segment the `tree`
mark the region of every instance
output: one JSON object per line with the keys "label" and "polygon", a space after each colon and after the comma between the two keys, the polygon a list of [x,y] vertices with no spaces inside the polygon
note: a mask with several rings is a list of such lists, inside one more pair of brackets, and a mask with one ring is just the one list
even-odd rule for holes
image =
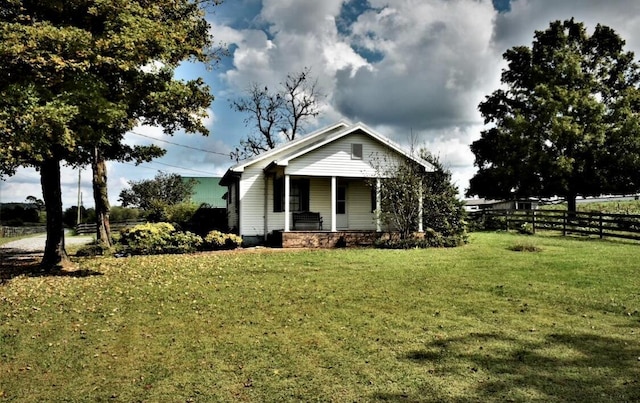
{"label": "tree", "polygon": [[136,207],[146,211],[152,221],[161,221],[166,215],[166,210],[168,207],[187,202],[194,193],[194,187],[197,182],[194,178],[185,181],[179,174],[167,174],[160,171],[152,180],[129,181],[130,189],[123,189],[118,197],[123,207]]}
{"label": "tree", "polygon": [[248,89],[245,96],[231,101],[232,108],[248,115],[244,121],[247,126],[254,126],[257,132],[240,141],[240,145],[230,156],[237,161],[253,156],[274,148],[282,141],[291,141],[295,139],[296,135],[304,131],[305,125],[310,119],[320,114],[319,101],[323,96],[318,87],[317,80],[313,80],[310,75],[312,71],[308,68],[304,68],[301,72],[288,74],[285,80],[275,92],[266,87],[253,82]]}
{"label": "tree", "polygon": [[[455,246],[464,242],[466,234],[465,214],[463,204],[458,198],[456,188],[451,182],[451,174],[436,157],[426,150],[421,148],[418,153],[420,159],[434,167],[432,171],[425,170],[424,166],[414,161],[396,159],[386,155],[379,161],[375,162],[376,175],[380,180],[378,214],[382,221],[399,231],[401,239],[406,239],[419,229],[420,220],[422,220],[423,228],[431,231],[443,239],[444,245],[449,246]],[[377,183],[372,181],[371,186],[377,186]]]}
{"label": "tree", "polygon": [[547,197],[562,196],[567,200],[569,211],[575,211],[576,197],[613,193],[639,192],[640,188],[640,71],[632,53],[624,50],[624,41],[609,27],[598,25],[591,36],[587,35],[584,25],[571,19],[563,22],[554,21],[546,31],[537,31],[531,48],[524,46],[514,47],[503,54],[509,66],[502,73],[503,89],[496,90],[478,106],[486,124],[491,124],[471,146],[478,171],[471,180],[467,194],[493,198]]}
{"label": "tree", "polygon": [[[423,195],[423,179],[425,175],[425,170],[423,166],[412,161],[399,160],[390,156],[383,156],[380,161],[376,161],[374,167],[376,171],[376,175],[379,179],[379,204],[377,208],[377,214],[382,222],[397,230],[400,234],[401,239],[408,239],[410,235],[418,230],[421,217],[421,199]],[[377,182],[372,182],[372,186],[377,186]]]}
{"label": "tree", "polygon": [[423,179],[423,222],[424,228],[430,228],[437,233],[443,236],[448,246],[456,246],[466,241],[467,224],[464,203],[458,198],[458,189],[453,185],[451,173],[441,162],[438,157],[424,149],[419,152],[422,159],[428,162],[434,167],[434,171],[426,174]]}
{"label": "tree", "polygon": [[60,163],[65,162],[78,165],[93,163],[106,198],[106,171],[99,171],[106,159],[133,160],[151,158],[158,150],[131,150],[122,144],[124,133],[139,124],[161,125],[168,134],[180,128],[207,133],[200,120],[212,98],[202,80],[180,81],[173,78],[173,70],[184,60],[210,61],[213,56],[208,26],[201,9],[206,1],[174,0],[143,1],[87,0],[64,2],[57,0],[7,0],[0,10],[0,154],[0,175],[12,175],[19,166],[32,166],[40,171],[43,195],[47,216],[47,239],[42,266],[46,269],[70,265],[64,244],[60,179]]}
{"label": "tree", "polygon": [[45,207],[44,203],[41,199],[37,198],[31,195],[26,197],[26,202],[33,206],[33,208],[35,208],[38,213],[43,211]]}

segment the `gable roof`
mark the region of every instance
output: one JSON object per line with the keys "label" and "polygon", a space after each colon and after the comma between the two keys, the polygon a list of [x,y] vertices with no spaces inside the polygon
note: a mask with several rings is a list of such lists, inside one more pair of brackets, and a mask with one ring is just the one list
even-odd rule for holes
{"label": "gable roof", "polygon": [[318,130],[308,135],[284,144],[243,161],[229,168],[219,183],[224,186],[230,177],[235,176],[243,172],[246,167],[258,162],[273,158],[268,165],[273,165],[286,166],[292,160],[348,135],[356,132],[363,133],[407,158],[417,162],[421,165],[428,171],[434,171],[434,166],[428,162],[412,155],[402,147],[389,139],[377,133],[364,124],[360,122],[353,124],[343,121],[337,123]]}

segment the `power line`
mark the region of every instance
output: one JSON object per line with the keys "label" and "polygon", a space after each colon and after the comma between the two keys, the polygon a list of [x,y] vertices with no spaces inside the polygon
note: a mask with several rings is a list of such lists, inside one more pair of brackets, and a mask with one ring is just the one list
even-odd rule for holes
{"label": "power line", "polygon": [[158,162],[159,161],[155,161],[153,162],[162,165],[163,165],[174,168],[186,170],[196,172],[202,173],[210,175],[213,175],[213,173],[194,169],[181,167],[164,163]]}
{"label": "power line", "polygon": [[[215,175],[214,173],[205,171],[197,170],[189,168],[182,167],[159,162],[157,161],[153,161],[152,163],[166,166],[183,170],[189,171],[206,174],[212,176],[210,175]],[[156,168],[145,166],[138,165],[130,163],[124,162],[121,163],[124,164],[147,169],[157,170]]]}
{"label": "power line", "polygon": [[212,154],[225,156],[229,158],[230,154],[228,154],[212,151],[199,148],[181,144],[162,139],[160,139],[150,136],[132,131],[128,132],[130,133],[147,138],[157,141],[159,141],[177,146],[198,151],[204,152]]}

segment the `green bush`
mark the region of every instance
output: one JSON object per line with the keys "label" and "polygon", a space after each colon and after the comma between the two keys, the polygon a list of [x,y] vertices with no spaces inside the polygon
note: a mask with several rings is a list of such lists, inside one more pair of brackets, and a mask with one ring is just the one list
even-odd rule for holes
{"label": "green bush", "polygon": [[119,252],[131,254],[169,254],[188,253],[196,251],[202,246],[203,242],[202,238],[192,233],[176,231],[174,226],[168,223],[146,223],[123,229],[120,233],[120,238],[118,248]]}
{"label": "green bush", "polygon": [[507,221],[505,216],[499,215],[491,214],[491,212],[474,212],[469,215],[469,223],[470,221],[469,229],[472,231],[495,231],[506,230]]}
{"label": "green bush", "polygon": [[89,257],[104,256],[108,256],[112,254],[112,249],[101,244],[91,244],[80,247],[77,251],[75,255],[79,257]]}
{"label": "green bush", "polygon": [[114,206],[110,208],[110,222],[120,222],[130,220],[136,220],[140,219],[143,215],[141,210],[136,208],[130,208],[118,206]]}
{"label": "green bush", "polygon": [[204,241],[204,248],[208,250],[213,250],[234,249],[240,247],[242,243],[242,239],[240,236],[233,234],[223,233],[219,231],[215,230],[210,232],[205,236]]}
{"label": "green bush", "polygon": [[175,254],[190,253],[194,252],[200,249],[203,244],[203,238],[193,233],[186,231],[187,232],[176,231],[171,235],[170,245],[166,248],[165,253],[171,253]]}
{"label": "green bush", "polygon": [[178,203],[180,204],[169,205],[165,207],[165,215],[167,221],[178,225],[179,227],[184,229],[188,226],[197,210],[198,210],[198,206],[192,203]]}
{"label": "green bush", "polygon": [[530,223],[523,223],[519,226],[518,231],[521,234],[529,235],[533,235],[534,234],[533,225]]}
{"label": "green bush", "polygon": [[424,236],[416,236],[404,239],[379,239],[374,243],[375,247],[383,249],[411,249],[437,247],[456,247],[465,244],[467,241],[465,236],[458,234],[454,234],[446,236],[431,228],[429,228],[425,231]]}

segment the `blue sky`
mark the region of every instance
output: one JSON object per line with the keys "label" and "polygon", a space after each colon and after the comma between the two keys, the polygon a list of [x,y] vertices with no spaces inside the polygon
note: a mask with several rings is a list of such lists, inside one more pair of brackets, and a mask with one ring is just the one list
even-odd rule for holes
{"label": "blue sky", "polygon": [[[207,15],[214,40],[228,47],[229,51],[212,71],[198,65],[184,64],[176,73],[183,78],[204,77],[215,97],[206,123],[212,133],[207,137],[177,133],[173,137],[163,136],[161,128],[139,127],[125,137],[132,144],[156,144],[169,150],[164,158],[139,166],[109,162],[108,167],[110,203],[118,206],[118,195],[130,180],[150,179],[160,170],[185,176],[220,176],[234,162],[226,155],[252,130],[243,123],[243,117],[230,108],[229,100],[239,97],[251,82],[275,86],[289,73],[309,67],[325,94],[321,115],[310,125],[309,130],[343,119],[354,122],[361,121],[399,143],[407,146],[412,134],[418,146],[424,146],[437,155],[452,172],[454,181],[462,194],[475,170],[469,145],[480,136],[483,124],[477,109],[479,102],[498,87],[504,51],[516,45],[530,45],[535,31],[548,27],[550,21],[574,17],[592,30],[598,22],[611,27],[627,40],[627,48],[640,55],[640,0],[434,0],[227,0]],[[20,169],[15,176],[0,183],[0,202],[23,201],[30,195],[42,198],[38,173],[31,169]],[[76,204],[78,171],[63,168],[63,202],[65,209]],[[89,170],[82,171],[81,189],[85,207],[93,206]]]}

